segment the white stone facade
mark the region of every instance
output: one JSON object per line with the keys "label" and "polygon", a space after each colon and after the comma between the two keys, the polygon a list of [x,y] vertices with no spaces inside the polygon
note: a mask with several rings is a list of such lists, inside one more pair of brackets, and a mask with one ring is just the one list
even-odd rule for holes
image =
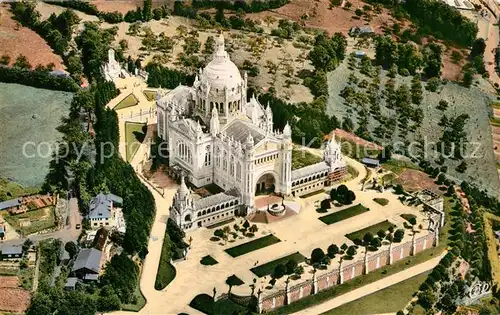
{"label": "white stone facade", "polygon": [[109,49],[108,52],[108,62],[102,66],[102,72],[105,79],[107,81],[115,82],[116,84],[117,79],[122,78],[130,77],[130,75],[126,70],[122,68],[118,61],[116,61],[115,56],[115,52],[113,49]]}
{"label": "white stone facade", "polygon": [[[282,133],[273,129],[273,113],[268,105],[265,109],[253,96],[247,102],[247,77],[246,72],[242,77],[237,67],[230,59],[224,47],[224,39],[221,35],[217,40],[217,46],[211,62],[197,74],[193,87],[180,86],[166,93],[160,90],[157,96],[158,135],[167,142],[169,150],[169,166],[181,168],[191,184],[199,187],[214,183],[235,197],[232,203],[221,199],[231,199],[218,194],[194,202],[183,185],[174,199],[171,216],[184,230],[211,224],[218,220],[226,219],[226,212],[231,215],[246,214],[254,210],[255,193],[260,191],[273,192],[287,196],[292,194],[292,180],[299,182],[302,178],[306,178],[321,169],[327,175],[322,177],[323,183],[328,179],[328,175],[345,167],[338,145],[334,143],[328,144],[324,161],[309,170],[305,170],[299,174],[292,170],[292,151],[291,128],[287,123]],[[203,206],[216,210],[203,214],[199,211],[202,203],[211,203]],[[205,214],[210,221],[203,221]],[[318,186],[316,190],[323,188]]]}

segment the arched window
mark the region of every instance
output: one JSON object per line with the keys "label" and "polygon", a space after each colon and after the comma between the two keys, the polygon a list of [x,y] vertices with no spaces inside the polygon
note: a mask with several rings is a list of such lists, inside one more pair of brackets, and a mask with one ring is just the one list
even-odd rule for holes
{"label": "arched window", "polygon": [[227,153],[228,152],[224,151],[223,158],[223,169],[226,173],[227,171],[227,163],[228,165],[227,158]]}
{"label": "arched window", "polygon": [[210,166],[211,164],[211,148],[209,144],[206,148],[206,151],[204,165],[206,166]]}
{"label": "arched window", "polygon": [[192,164],[192,157],[191,150],[188,145],[186,145],[183,141],[179,141],[177,145],[177,154],[180,159],[187,163]]}
{"label": "arched window", "polygon": [[235,165],[234,164],[234,158],[235,157],[231,156],[229,168],[231,177],[232,176],[234,176],[234,169]]}
{"label": "arched window", "polygon": [[202,215],[206,215],[206,210],[203,210],[202,213]]}
{"label": "arched window", "polygon": [[219,147],[216,148],[216,152],[215,155],[216,153],[215,159],[216,157],[216,166],[220,168],[220,167],[221,151]]}

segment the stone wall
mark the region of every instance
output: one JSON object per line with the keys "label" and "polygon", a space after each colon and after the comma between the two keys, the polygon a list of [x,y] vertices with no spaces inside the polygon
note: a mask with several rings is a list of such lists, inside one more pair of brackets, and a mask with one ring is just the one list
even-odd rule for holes
{"label": "stone wall", "polygon": [[[344,260],[340,272],[342,279],[339,279],[339,269],[332,270],[320,275],[315,274],[312,279],[309,279],[295,285],[266,296],[262,294],[259,298],[258,309],[259,313],[264,313],[299,300],[305,297],[343,283],[361,275],[375,270],[410,256],[421,252],[435,245],[435,234],[431,232],[425,235],[411,239],[404,243],[389,247],[389,248],[366,256],[366,263],[364,257],[354,261],[350,261]],[[367,268],[365,269],[365,262]]]}

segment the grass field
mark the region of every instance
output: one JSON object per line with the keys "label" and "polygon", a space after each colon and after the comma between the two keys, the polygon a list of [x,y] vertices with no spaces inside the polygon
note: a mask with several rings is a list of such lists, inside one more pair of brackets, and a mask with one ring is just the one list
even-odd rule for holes
{"label": "grass field", "polygon": [[16,183],[0,177],[0,201],[8,200],[23,196],[37,193],[40,189],[37,187],[24,187]]}
{"label": "grass field", "polygon": [[48,207],[42,208],[24,213],[16,215],[4,214],[3,217],[16,231],[20,231],[23,235],[27,235],[42,231],[51,228],[55,226],[55,215],[53,205]]}
{"label": "grass field", "polygon": [[229,248],[225,250],[229,255],[233,257],[237,257],[259,249],[272,245],[281,241],[280,239],[273,235],[269,235],[262,237],[246,243],[233,247]]}
{"label": "grass field", "polygon": [[373,200],[377,203],[383,206],[385,206],[390,202],[387,199],[383,198],[374,198]]}
{"label": "grass field", "polygon": [[156,97],[156,91],[150,90],[144,90],[143,93],[147,100],[150,101],[154,101]]}
{"label": "grass field", "polygon": [[386,162],[382,164],[382,168],[391,171],[396,174],[399,175],[406,169],[414,169],[419,170],[420,168],[415,164],[409,161],[404,161],[393,159],[391,159]]}
{"label": "grass field", "polygon": [[212,257],[213,256],[208,255],[203,257],[202,258],[200,261],[201,264],[204,265],[208,265],[208,266],[217,264],[219,262]]}
{"label": "grass field", "polygon": [[145,306],[146,302],[146,300],[140,289],[140,279],[137,283],[134,294],[136,295],[137,299],[137,303],[133,304],[121,304],[121,308],[123,311],[127,311],[138,312]]}
{"label": "grass field", "polygon": [[379,230],[382,230],[387,231],[390,226],[395,227],[395,225],[386,220],[384,221],[376,224],[360,230],[350,233],[346,235],[345,236],[351,240],[359,239],[363,239],[363,237],[366,233],[370,232],[374,235],[376,235]]}
{"label": "grass field", "polygon": [[305,256],[304,256],[298,252],[286,256],[272,261],[271,261],[256,267],[250,269],[253,273],[259,277],[263,277],[272,274],[274,270],[277,265],[281,264],[285,265],[289,260],[294,260],[298,263],[305,261]]}
{"label": "grass field", "polygon": [[126,97],[116,105],[113,109],[115,110],[119,110],[133,106],[137,105],[138,104],[138,100],[137,99],[133,94],[130,94]]}
{"label": "grass field", "polygon": [[319,217],[319,220],[328,225],[347,219],[358,215],[365,212],[369,211],[369,209],[360,204],[357,204],[357,205],[350,207],[334,213],[325,216]]}
{"label": "grass field", "polygon": [[125,122],[125,130],[126,152],[126,158],[127,162],[130,162],[137,151],[139,147],[141,142],[137,138],[144,134],[143,133],[142,128],[146,125],[143,123]]}
{"label": "grass field", "polygon": [[321,158],[307,151],[303,150],[292,150],[292,170],[298,169],[306,166],[318,163],[321,161]]}
{"label": "grass field", "polygon": [[427,276],[430,272],[426,272],[406,280],[384,289],[371,294],[359,299],[342,305],[322,314],[329,315],[344,315],[357,314],[361,315],[366,314],[395,313],[399,310],[402,310],[412,298],[412,294],[417,291],[420,284],[426,280]]}
{"label": "grass field", "polygon": [[160,290],[164,289],[176,276],[176,271],[174,267],[170,264],[171,252],[171,243],[170,238],[167,231],[165,233],[164,241],[162,246],[162,250],[158,267],[155,284],[155,289]]}
{"label": "grass field", "polygon": [[213,298],[206,294],[199,294],[189,303],[189,307],[190,306],[199,311],[208,315],[231,314],[246,314],[246,308],[237,304],[233,302],[229,299],[223,299],[218,301],[214,303]]}
{"label": "grass field", "polygon": [[411,218],[416,218],[416,216],[412,214],[401,214],[400,216],[407,221],[410,222]]}

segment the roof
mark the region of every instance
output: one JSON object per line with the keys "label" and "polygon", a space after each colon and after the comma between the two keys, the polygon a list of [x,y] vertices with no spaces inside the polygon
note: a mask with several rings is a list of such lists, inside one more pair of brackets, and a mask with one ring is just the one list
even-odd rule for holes
{"label": "roof", "polygon": [[98,280],[99,275],[97,274],[86,274],[84,277],[85,280]]}
{"label": "roof", "polygon": [[6,201],[0,202],[0,210],[1,210],[17,206],[21,204],[21,198],[17,198],[15,199],[8,200]]}
{"label": "roof", "polygon": [[66,282],[65,287],[75,287],[77,283],[78,279],[75,277],[69,277]]}
{"label": "roof", "polygon": [[225,128],[224,131],[228,137],[232,138],[238,142],[245,143],[249,133],[250,133],[253,139],[255,144],[256,144],[265,138],[265,133],[261,130],[254,126],[239,119],[235,119],[228,124]]}
{"label": "roof", "polygon": [[291,177],[293,181],[294,180],[302,178],[322,171],[327,171],[329,168],[325,161],[303,167],[292,171]]}
{"label": "roof", "polygon": [[15,246],[9,245],[11,246],[5,246],[1,248],[1,251],[3,255],[11,255],[22,254],[23,250],[22,251],[22,246]]}
{"label": "roof", "polygon": [[367,159],[366,157],[361,159],[361,162],[366,164],[379,165],[380,163],[380,161],[378,159],[368,158]]}
{"label": "roof", "polygon": [[100,270],[100,263],[102,255],[102,252],[93,248],[88,249],[84,249],[80,251],[73,266],[72,271],[76,271],[85,268],[93,271],[98,274]]}
{"label": "roof", "polygon": [[100,193],[92,199],[89,205],[89,213],[88,218],[109,218],[111,215],[111,210],[112,202],[117,203],[123,203],[122,198],[117,196],[113,194],[106,194]]}
{"label": "roof", "polygon": [[238,197],[223,192],[217,194],[206,197],[195,201],[195,209],[199,210],[208,207],[216,205],[220,203],[226,202],[238,199]]}

